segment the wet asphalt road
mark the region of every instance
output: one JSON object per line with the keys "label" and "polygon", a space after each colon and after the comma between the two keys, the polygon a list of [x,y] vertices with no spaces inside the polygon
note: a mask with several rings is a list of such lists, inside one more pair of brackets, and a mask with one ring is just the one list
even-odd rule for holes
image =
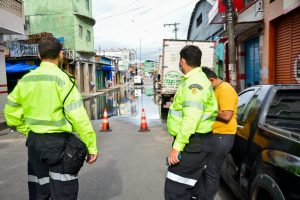
{"label": "wet asphalt road", "polygon": [[[164,180],[167,169],[165,162],[165,157],[169,152],[172,139],[167,133],[165,125],[159,118],[158,106],[154,103],[155,98],[150,91],[152,81],[148,81],[144,89],[137,87],[136,88],[128,87],[94,99],[85,102],[85,106],[90,106],[87,109],[93,121],[94,129],[98,131],[101,125],[100,117],[104,107],[108,108],[110,117],[109,121],[113,132],[107,133],[97,133],[100,157],[96,163],[92,165],[85,164],[79,175],[80,185],[79,195],[78,199],[87,200],[139,200],[143,199],[148,200],[163,200],[163,192]],[[0,137],[0,200],[17,200],[28,199],[27,187],[26,183],[27,179],[26,172],[27,153],[25,146],[25,137],[16,133]],[[144,107],[146,111],[147,122],[151,130],[145,133],[139,133],[140,118],[141,110]],[[234,199],[232,195],[224,184],[221,184],[220,189],[215,200],[229,200]]]}

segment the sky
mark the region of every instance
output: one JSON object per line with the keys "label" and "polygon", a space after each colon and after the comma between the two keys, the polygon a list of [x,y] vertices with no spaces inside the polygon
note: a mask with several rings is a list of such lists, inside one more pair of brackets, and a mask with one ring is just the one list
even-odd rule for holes
{"label": "sky", "polygon": [[108,49],[116,49],[120,48],[135,49],[138,63],[140,56],[140,45],[141,47],[141,59],[144,60],[149,59],[157,61],[162,51],[162,43],[163,39],[175,39],[174,26],[168,27],[164,27],[164,24],[181,23],[178,25],[177,38],[180,39],[186,39],[191,14],[198,0],[92,0],[93,12],[93,17],[96,21],[94,28],[94,35],[95,49],[99,49],[103,50]]}

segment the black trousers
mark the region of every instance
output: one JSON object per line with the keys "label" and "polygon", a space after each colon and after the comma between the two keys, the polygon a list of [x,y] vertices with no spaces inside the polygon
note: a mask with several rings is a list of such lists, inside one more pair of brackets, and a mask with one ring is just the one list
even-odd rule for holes
{"label": "black trousers", "polygon": [[234,143],[235,138],[235,134],[212,134],[212,137],[207,138],[207,142],[214,146],[211,152],[208,152],[206,160],[207,166],[203,172],[203,176],[200,180],[195,187],[196,191],[195,199],[204,200],[213,200],[218,190],[219,186],[221,170],[224,161],[232,147]]}
{"label": "black trousers", "polygon": [[79,187],[77,174],[64,174],[64,164],[61,158],[61,155],[63,150],[63,146],[66,140],[70,135],[66,133],[48,134],[37,134],[30,132],[26,142],[28,149],[28,177],[29,199],[32,200],[45,200],[51,198],[51,200],[73,200],[77,199],[78,191]]}
{"label": "black trousers", "polygon": [[195,193],[195,186],[198,181],[202,176],[203,169],[205,168],[207,153],[211,151],[211,147],[207,141],[212,134],[208,133],[209,134],[195,134],[190,137],[189,142],[181,153],[181,160],[178,164],[168,167],[167,176],[165,182],[165,190],[164,192],[165,196],[165,200],[191,200]]}

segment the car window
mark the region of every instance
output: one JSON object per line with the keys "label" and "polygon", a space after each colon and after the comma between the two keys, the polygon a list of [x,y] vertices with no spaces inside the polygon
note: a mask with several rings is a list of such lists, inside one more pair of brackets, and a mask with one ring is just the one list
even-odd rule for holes
{"label": "car window", "polygon": [[300,125],[300,90],[278,90],[268,110],[265,122],[270,125],[274,126],[291,131],[292,132],[300,134],[299,123]]}
{"label": "car window", "polygon": [[240,115],[241,119],[239,120],[241,123],[245,123],[247,120],[251,110],[253,108],[257,101],[258,97],[258,95],[254,95],[246,106],[242,113],[241,117]]}
{"label": "car window", "polygon": [[248,103],[254,94],[255,92],[254,88],[253,90],[249,90],[244,92],[240,94],[239,93],[238,102],[238,109],[237,113],[238,117],[239,119],[239,117],[243,111],[245,107]]}

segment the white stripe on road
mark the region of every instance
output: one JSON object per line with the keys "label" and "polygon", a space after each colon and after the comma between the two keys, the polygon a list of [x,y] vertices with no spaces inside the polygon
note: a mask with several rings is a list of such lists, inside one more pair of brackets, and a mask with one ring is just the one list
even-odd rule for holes
{"label": "white stripe on road", "polygon": [[49,172],[50,178],[54,180],[65,181],[69,181],[73,180],[78,179],[78,176],[76,175],[66,174],[62,174],[53,172]]}
{"label": "white stripe on road", "polygon": [[173,181],[184,184],[192,186],[196,186],[195,185],[197,181],[198,180],[187,178],[180,176],[168,171],[167,176],[167,178]]}
{"label": "white stripe on road", "polygon": [[49,182],[49,177],[45,177],[40,179],[36,176],[32,175],[28,175],[28,182],[34,182],[39,184],[40,185],[48,184]]}

